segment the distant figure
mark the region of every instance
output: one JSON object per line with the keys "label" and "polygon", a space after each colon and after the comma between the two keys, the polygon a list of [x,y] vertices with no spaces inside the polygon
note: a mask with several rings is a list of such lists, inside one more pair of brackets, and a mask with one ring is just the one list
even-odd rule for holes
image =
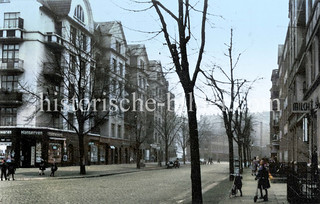
{"label": "distant figure", "polygon": [[7,177],[9,181],[10,179],[10,175],[12,175],[12,180],[16,180],[14,179],[15,169],[16,171],[15,163],[14,162],[10,162],[9,164],[8,162],[8,172]]}
{"label": "distant figure", "polygon": [[51,167],[51,172],[50,177],[54,177],[55,172],[59,169],[58,168],[55,162],[54,162]]}
{"label": "distant figure", "polygon": [[1,165],[1,181],[3,181],[3,175],[5,179],[6,181],[7,179],[7,172],[8,164],[7,164],[5,159],[3,159]]}
{"label": "distant figure", "polygon": [[219,160],[218,158],[217,163],[220,163],[220,159]]}
{"label": "distant figure", "polygon": [[44,160],[42,158],[41,161],[39,168],[39,175],[44,175],[44,173],[45,169],[46,169]]}

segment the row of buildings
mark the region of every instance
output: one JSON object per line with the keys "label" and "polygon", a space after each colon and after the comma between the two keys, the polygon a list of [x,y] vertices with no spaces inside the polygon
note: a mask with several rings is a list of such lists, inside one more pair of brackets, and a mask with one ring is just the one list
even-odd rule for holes
{"label": "row of buildings", "polygon": [[319,153],[320,137],[320,111],[318,111],[319,106],[320,88],[320,11],[320,2],[313,0],[289,0],[289,23],[285,41],[283,45],[279,45],[278,54],[278,69],[273,69],[271,79],[272,83],[271,94],[270,135],[271,155],[278,158],[281,162],[291,162],[291,161],[311,163],[312,155],[317,155],[314,153]]}
{"label": "row of buildings", "polygon": [[[0,96],[0,158],[12,158],[22,167],[36,166],[43,159],[50,163],[54,161],[62,165],[74,165],[79,163],[79,147],[77,131],[81,122],[86,133],[84,140],[86,163],[97,164],[111,164],[126,163],[135,160],[135,151],[141,151],[145,160],[157,160],[161,147],[160,135],[155,126],[162,123],[162,108],[168,107],[174,111],[174,95],[168,91],[169,85],[162,70],[161,62],[154,60],[149,60],[146,48],[143,44],[133,45],[128,45],[120,22],[94,22],[89,0],[62,0],[58,1],[42,0],[0,0],[0,79],[1,83]],[[90,107],[92,100],[98,98],[100,103],[95,102],[96,107]],[[131,111],[135,106],[142,107],[141,111]],[[78,108],[84,108],[89,111],[80,113]],[[81,101],[73,99],[81,97],[86,100]],[[140,147],[135,145],[139,137]],[[150,99],[151,104],[144,105]],[[153,111],[144,111],[147,107]]]}

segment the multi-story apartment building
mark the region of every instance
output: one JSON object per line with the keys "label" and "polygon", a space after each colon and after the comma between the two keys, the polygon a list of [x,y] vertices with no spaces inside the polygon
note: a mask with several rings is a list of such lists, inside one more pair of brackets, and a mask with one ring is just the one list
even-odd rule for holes
{"label": "multi-story apartment building", "polygon": [[320,57],[320,48],[319,44],[320,36],[320,24],[319,13],[320,5],[318,1],[310,0],[297,0],[299,1],[289,0],[289,16],[290,20],[285,41],[283,48],[279,50],[278,72],[279,76],[279,89],[280,110],[279,115],[280,119],[279,128],[279,137],[280,141],[279,154],[279,160],[287,162],[291,161],[306,162],[311,162],[312,153],[319,148],[320,124],[318,107],[319,105]]}
{"label": "multi-story apartment building", "polygon": [[[150,158],[150,145],[157,139],[153,130],[147,123],[159,117],[154,117],[150,121],[148,113],[132,112],[127,114],[120,107],[126,108],[129,104],[127,99],[141,99],[143,104],[154,90],[158,97],[161,88],[169,86],[162,75],[158,89],[155,85],[149,92],[148,78],[149,62],[145,45],[132,45],[128,47],[121,23],[117,22],[106,22],[94,23],[89,0],[63,0],[59,1],[43,0],[0,0],[0,79],[1,85],[0,94],[1,98],[0,103],[0,158],[7,158],[14,159],[18,165],[24,167],[37,166],[42,159],[62,165],[70,165],[79,164],[79,141],[77,132],[80,128],[79,121],[84,119],[83,131],[85,135],[84,140],[84,159],[86,163],[103,164],[110,164],[127,163],[133,155],[135,147],[132,143],[134,136],[132,129],[140,129],[146,139],[140,147],[146,159]],[[94,107],[88,106],[93,99],[99,99],[107,101],[107,106],[101,112],[101,102],[98,106],[98,111],[94,112]],[[72,111],[76,107],[88,108],[88,113],[84,111]],[[76,102],[75,98],[82,98],[82,102]],[[135,123],[136,119],[140,119],[140,124]],[[111,99],[114,106],[110,106]],[[138,117],[131,118],[125,115]],[[136,104],[138,110],[140,105]]]}
{"label": "multi-story apartment building", "polygon": [[279,78],[278,69],[273,69],[271,78],[272,84],[272,88],[270,89],[271,95],[271,102],[270,121],[270,149],[271,157],[276,158],[278,157],[279,145],[279,113],[280,109],[279,90]]}
{"label": "multi-story apartment building", "polygon": [[150,154],[150,146],[152,138],[151,131],[149,127],[152,125],[152,121],[147,117],[149,116],[145,105],[146,100],[149,98],[148,93],[148,75],[147,71],[149,68],[149,61],[145,45],[139,44],[134,45],[128,45],[127,55],[129,62],[126,66],[126,81],[127,81],[125,89],[127,93],[127,97],[129,104],[130,110],[125,112],[125,138],[129,138],[133,150],[132,159],[136,160],[137,151],[141,151],[142,159],[149,160]]}
{"label": "multi-story apartment building", "polygon": [[[56,161],[61,164],[67,164],[76,163],[78,151],[74,151],[77,144],[77,136],[67,127],[74,123],[74,115],[60,106],[53,106],[52,100],[58,100],[73,93],[65,85],[70,87],[76,85],[64,77],[66,72],[72,71],[75,79],[81,77],[69,68],[79,63],[84,75],[88,75],[95,62],[92,57],[91,50],[91,41],[94,29],[94,25],[90,6],[88,0],[59,1],[37,0],[31,1],[9,0],[0,2],[0,21],[1,89],[2,99],[0,104],[1,112],[0,120],[1,124],[1,145],[2,157],[11,157],[21,166],[35,166],[42,158],[50,162]],[[34,95],[40,95],[46,100],[47,104],[31,103]],[[54,108],[55,111],[45,111],[41,109]],[[84,128],[88,129],[90,124],[86,123]],[[65,122],[64,118],[68,118],[70,123]],[[71,105],[66,101],[66,106]],[[57,114],[62,111],[63,115]]]}
{"label": "multi-story apartment building", "polygon": [[[126,55],[127,47],[126,39],[124,33],[121,22],[103,22],[95,23],[96,33],[96,38],[99,49],[99,51],[96,58],[99,63],[98,65],[102,72],[107,72],[108,78],[103,80],[107,80],[108,88],[106,91],[108,101],[113,100],[116,104],[124,99],[125,95],[125,77],[126,71],[125,66],[128,60]],[[124,112],[119,108],[110,113],[104,123],[100,126],[100,130],[99,134],[101,135],[100,142],[101,144],[107,143],[107,145],[100,145],[102,160],[105,156],[106,160],[102,163],[110,164],[127,163],[129,162],[130,146],[129,138],[124,135]],[[102,154],[106,151],[105,155]]]}

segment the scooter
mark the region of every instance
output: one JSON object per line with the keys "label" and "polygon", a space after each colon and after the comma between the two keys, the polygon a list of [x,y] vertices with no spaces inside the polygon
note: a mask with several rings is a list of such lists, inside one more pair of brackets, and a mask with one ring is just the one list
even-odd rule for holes
{"label": "scooter", "polygon": [[[259,189],[257,184],[256,192],[254,198],[254,202],[257,202],[258,198],[258,189]],[[263,201],[268,201],[268,199],[267,195],[265,195],[261,198],[258,199],[263,199]],[[258,182],[259,184],[259,179]]]}

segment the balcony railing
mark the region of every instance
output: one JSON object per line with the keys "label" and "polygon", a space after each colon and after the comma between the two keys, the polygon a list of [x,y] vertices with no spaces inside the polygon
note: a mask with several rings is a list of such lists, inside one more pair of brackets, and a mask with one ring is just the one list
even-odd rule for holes
{"label": "balcony railing", "polygon": [[57,63],[45,62],[47,63],[43,63],[43,74],[48,77],[54,79],[60,79],[62,78],[62,74],[61,73],[62,69]]}
{"label": "balcony railing", "polygon": [[12,24],[16,26],[12,27],[8,27],[0,28],[0,42],[18,42],[23,40],[23,33],[24,25],[24,21],[22,18],[18,18],[14,24]]}
{"label": "balcony railing", "polygon": [[62,37],[55,33],[51,32],[47,32],[45,35],[45,40],[46,44],[53,47],[54,48],[64,48],[64,39]]}
{"label": "balcony railing", "polygon": [[6,60],[0,59],[0,72],[12,73],[16,72],[17,73],[23,73],[24,71],[24,61],[20,59],[10,59]]}
{"label": "balcony railing", "polygon": [[21,105],[22,103],[22,93],[20,92],[13,91],[9,91],[1,89],[0,90],[0,105]]}

